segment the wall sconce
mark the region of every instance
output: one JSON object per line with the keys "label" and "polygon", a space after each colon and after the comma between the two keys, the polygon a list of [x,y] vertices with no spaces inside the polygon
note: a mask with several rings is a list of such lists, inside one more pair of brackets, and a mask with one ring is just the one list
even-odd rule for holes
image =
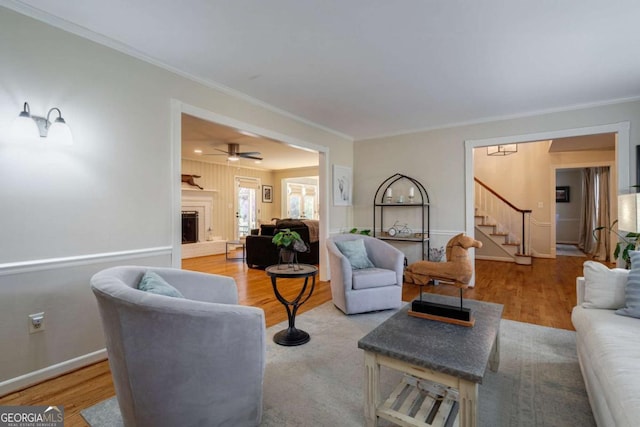
{"label": "wall sconce", "polygon": [[638,233],[640,230],[640,193],[628,194],[618,195],[618,229],[625,232]]}
{"label": "wall sconce", "polygon": [[[29,104],[25,101],[23,110],[13,122],[11,132],[14,138],[22,140],[33,140],[39,137],[47,139],[43,142],[62,145],[73,145],[73,138],[71,132],[63,117],[59,108],[54,107],[49,110],[46,117],[31,115]],[[52,123],[49,119],[53,112],[57,112],[58,116]]]}
{"label": "wall sconce", "polygon": [[512,154],[517,153],[517,144],[506,144],[508,145],[488,146],[487,149],[487,155],[492,156],[504,156]]}

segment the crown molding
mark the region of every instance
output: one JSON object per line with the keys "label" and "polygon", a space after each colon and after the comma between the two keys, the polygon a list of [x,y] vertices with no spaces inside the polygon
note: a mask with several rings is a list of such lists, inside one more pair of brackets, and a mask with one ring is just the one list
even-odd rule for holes
{"label": "crown molding", "polygon": [[407,130],[385,134],[370,136],[363,138],[359,138],[354,142],[365,142],[369,140],[373,140],[407,135],[466,126],[496,122],[544,115],[592,108],[640,101],[640,96],[636,96],[588,103],[574,104],[569,106],[546,109],[523,113],[518,113],[509,115],[488,117],[479,119],[433,126],[429,127]]}

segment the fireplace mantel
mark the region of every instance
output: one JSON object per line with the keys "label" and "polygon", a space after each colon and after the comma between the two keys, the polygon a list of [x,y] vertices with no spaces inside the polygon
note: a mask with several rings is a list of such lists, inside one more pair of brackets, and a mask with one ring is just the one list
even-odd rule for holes
{"label": "fireplace mantel", "polygon": [[183,196],[186,195],[190,196],[199,195],[213,195],[213,193],[217,193],[219,191],[215,189],[205,189],[201,190],[197,188],[191,187],[182,187],[181,190]]}

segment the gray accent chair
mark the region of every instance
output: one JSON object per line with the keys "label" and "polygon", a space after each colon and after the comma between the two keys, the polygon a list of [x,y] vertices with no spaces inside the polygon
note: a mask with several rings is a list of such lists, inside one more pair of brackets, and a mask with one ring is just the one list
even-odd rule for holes
{"label": "gray accent chair", "polygon": [[[402,293],[404,258],[404,254],[396,248],[381,240],[367,236],[355,234],[338,234],[328,238],[326,243],[328,251],[331,280],[330,280],[333,304],[346,314],[353,314],[388,309],[395,309],[400,307],[402,302]],[[363,238],[368,257],[376,268],[352,269],[350,262],[340,251],[336,245],[336,241],[356,240]]]}
{"label": "gray accent chair", "polygon": [[[262,309],[238,305],[237,287],[233,278],[177,269],[125,266],[105,269],[91,277],[91,287],[97,299],[106,340],[106,345],[118,402],[125,426],[258,426],[261,420],[262,414],[263,379],[266,359],[266,337],[264,313]],[[183,294],[185,299],[154,294],[135,289],[146,270],[154,271]]]}

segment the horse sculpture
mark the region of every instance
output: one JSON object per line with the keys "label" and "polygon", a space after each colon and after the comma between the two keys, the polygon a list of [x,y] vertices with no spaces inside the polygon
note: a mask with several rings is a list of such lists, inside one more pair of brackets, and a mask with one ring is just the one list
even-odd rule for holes
{"label": "horse sculpture", "polygon": [[181,177],[181,181],[182,183],[186,183],[192,186],[194,186],[202,190],[203,190],[203,187],[195,183],[194,178],[198,178],[202,177],[198,175],[182,174]]}
{"label": "horse sculpture", "polygon": [[404,278],[405,282],[421,285],[427,284],[433,280],[437,280],[451,284],[460,285],[466,285],[470,282],[473,272],[473,265],[469,259],[467,251],[470,247],[481,248],[483,243],[461,233],[450,239],[446,247],[446,262],[418,261],[410,265],[405,269]]}

